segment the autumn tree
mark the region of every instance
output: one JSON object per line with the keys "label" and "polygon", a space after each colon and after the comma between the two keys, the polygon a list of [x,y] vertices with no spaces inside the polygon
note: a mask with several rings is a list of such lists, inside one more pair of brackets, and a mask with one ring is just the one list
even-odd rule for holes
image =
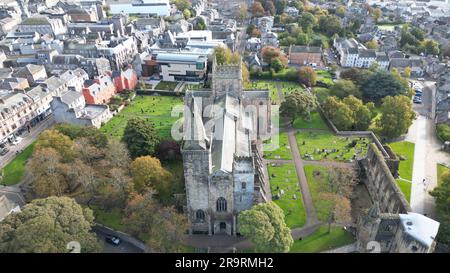
{"label": "autumn tree", "polygon": [[13,213],[6,217],[0,224],[0,253],[66,253],[71,251],[67,248],[67,244],[72,241],[76,241],[80,243],[81,247],[81,252],[100,252],[101,246],[96,237],[91,231],[93,225],[94,217],[92,211],[87,208],[83,208],[72,199],[65,197],[53,197],[55,196],[44,199],[37,199],[24,206],[19,213]]}
{"label": "autumn tree", "polygon": [[144,194],[133,194],[131,197],[125,210],[125,216],[124,223],[127,231],[133,235],[141,238],[145,236],[149,238],[147,243],[154,251],[161,252],[181,252],[183,249],[184,234],[187,227],[187,222],[185,216],[176,212],[172,207],[163,207],[154,200],[151,191]]}
{"label": "autumn tree", "polygon": [[315,85],[317,80],[317,75],[315,71],[311,67],[307,66],[303,66],[299,68],[298,73],[299,82],[309,87],[311,87]]}
{"label": "autumn tree", "polygon": [[375,40],[371,40],[365,43],[365,44],[368,49],[378,49],[378,42]]}
{"label": "autumn tree", "polygon": [[398,137],[407,132],[408,128],[410,127],[415,116],[409,97],[399,95],[401,96],[389,96],[385,97],[382,101],[381,110],[381,117],[378,123],[379,128],[380,127],[382,135],[389,138],[394,138]]}
{"label": "autumn tree", "polygon": [[264,16],[265,11],[264,8],[260,2],[256,1],[254,1],[251,7],[251,11],[253,15],[253,16],[258,17]]}
{"label": "autumn tree", "polygon": [[250,210],[242,211],[238,216],[238,228],[241,234],[250,240],[254,245],[257,252],[279,252],[284,253],[288,252],[293,244],[290,228],[286,226],[284,212],[274,202],[270,201],[269,202],[257,204]]}
{"label": "autumn tree", "polygon": [[153,124],[145,119],[139,118],[131,118],[127,123],[122,140],[126,143],[127,147],[132,158],[135,158],[140,156],[153,155],[156,147],[160,141],[158,133],[154,128]]}
{"label": "autumn tree", "polygon": [[411,76],[411,72],[412,70],[409,66],[405,68],[403,72],[403,75],[407,78],[409,78]]}
{"label": "autumn tree", "polygon": [[288,60],[284,53],[278,48],[277,48],[270,46],[265,46],[267,47],[263,47],[261,51],[262,58],[264,62],[270,65],[276,60],[278,59],[283,65],[283,66],[287,66]]}
{"label": "autumn tree", "polygon": [[162,200],[166,200],[170,198],[170,196],[168,196],[171,183],[173,179],[171,174],[166,170],[162,166],[159,159],[149,156],[143,156],[135,159],[131,164],[131,169],[130,169],[135,189],[139,193],[145,192],[148,187],[150,187],[156,190],[158,197]]}
{"label": "autumn tree", "polygon": [[55,149],[62,158],[63,162],[69,162],[74,158],[75,154],[73,147],[73,141],[67,136],[55,130],[46,130],[40,134],[37,140],[34,150],[37,151],[44,148],[50,148]]}
{"label": "autumn tree", "polygon": [[309,93],[302,90],[293,91],[288,94],[285,99],[281,104],[280,109],[282,115],[290,118],[292,122],[298,117],[300,117],[309,121],[310,119],[310,113],[316,108],[317,104],[316,97]]}
{"label": "autumn tree", "polygon": [[44,147],[34,151],[33,154],[26,167],[26,176],[31,183],[32,190],[36,197],[41,198],[51,196],[61,196],[67,192],[71,186],[71,182],[65,175],[65,170],[69,167],[62,162],[62,157],[55,149],[48,147]]}
{"label": "autumn tree", "polygon": [[382,14],[382,12],[380,8],[377,8],[373,9],[372,13],[373,19],[374,17],[375,22],[378,22],[379,18],[381,18]]}
{"label": "autumn tree", "polygon": [[319,174],[322,180],[318,187],[318,196],[322,199],[327,200],[329,208],[328,221],[327,219],[328,227],[328,233],[330,233],[332,224],[336,223],[344,225],[352,223],[351,208],[351,198],[353,197],[354,189],[357,183],[357,174],[354,169],[341,167],[329,166],[326,170],[328,175]]}

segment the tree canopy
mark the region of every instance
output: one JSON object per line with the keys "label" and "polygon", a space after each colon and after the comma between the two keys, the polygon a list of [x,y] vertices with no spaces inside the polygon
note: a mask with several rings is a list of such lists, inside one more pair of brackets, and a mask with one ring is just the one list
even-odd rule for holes
{"label": "tree canopy", "polygon": [[67,197],[50,197],[45,199],[37,199],[28,204],[23,207],[21,212],[17,213],[13,213],[6,217],[0,224],[0,252],[5,253],[11,252],[32,253],[54,252],[59,253],[66,253],[71,251],[67,248],[67,244],[72,241],[76,241],[80,243],[81,247],[81,252],[100,252],[101,246],[96,238],[95,234],[90,231],[94,220],[92,211],[87,208],[83,208],[72,199]]}
{"label": "tree canopy", "polygon": [[155,154],[155,150],[160,140],[159,136],[152,123],[144,119],[140,118],[133,118],[128,120],[122,140],[125,142],[132,158],[135,158],[140,156],[153,155]]}
{"label": "tree canopy", "polygon": [[393,138],[398,137],[407,132],[408,128],[410,127],[415,116],[411,103],[409,98],[405,96],[389,96],[384,98],[381,107],[381,112],[382,114],[378,126],[380,127],[382,135],[389,138]]}
{"label": "tree canopy", "polygon": [[280,109],[281,113],[285,116],[291,118],[292,122],[296,117],[301,117],[308,120],[310,119],[310,113],[316,108],[317,104],[316,97],[307,92],[300,90],[296,90],[298,91],[293,91],[288,94],[285,99],[281,104]]}
{"label": "tree canopy", "polygon": [[284,214],[281,208],[279,208],[274,202],[271,201],[255,205],[251,210],[242,211],[238,216],[238,226],[239,232],[250,240],[255,246],[257,252],[279,252],[283,253],[288,252],[293,244],[293,241],[290,230],[285,223]]}
{"label": "tree canopy", "polygon": [[393,74],[382,70],[378,70],[372,74],[368,76],[367,80],[362,84],[361,89],[363,97],[366,101],[372,101],[378,104],[385,96],[395,96],[405,94],[407,94],[407,87],[402,83],[400,79],[396,78]]}

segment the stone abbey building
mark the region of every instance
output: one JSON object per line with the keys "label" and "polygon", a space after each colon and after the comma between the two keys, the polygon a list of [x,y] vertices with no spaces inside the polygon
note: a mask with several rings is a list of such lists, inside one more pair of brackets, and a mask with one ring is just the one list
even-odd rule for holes
{"label": "stone abbey building", "polygon": [[265,201],[268,188],[268,178],[262,159],[262,138],[270,133],[270,101],[269,90],[254,90],[244,91],[241,70],[241,61],[237,64],[219,65],[214,61],[212,75],[212,90],[198,91],[187,91],[185,97],[185,109],[183,131],[183,142],[182,150],[186,191],[187,210],[191,233],[198,234],[222,234],[235,235],[239,232],[237,228],[237,216],[240,211],[249,209],[256,203]]}

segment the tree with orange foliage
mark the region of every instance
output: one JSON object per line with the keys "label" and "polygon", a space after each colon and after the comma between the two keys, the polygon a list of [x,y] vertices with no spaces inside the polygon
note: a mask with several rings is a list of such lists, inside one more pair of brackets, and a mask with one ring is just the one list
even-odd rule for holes
{"label": "tree with orange foliage", "polygon": [[261,3],[257,1],[256,1],[252,4],[251,9],[251,11],[254,16],[256,17],[260,17],[264,16],[265,12],[265,11]]}

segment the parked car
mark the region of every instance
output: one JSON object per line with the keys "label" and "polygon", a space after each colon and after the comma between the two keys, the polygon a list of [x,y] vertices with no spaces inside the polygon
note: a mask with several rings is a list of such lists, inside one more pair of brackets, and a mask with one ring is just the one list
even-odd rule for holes
{"label": "parked car", "polygon": [[415,95],[417,97],[422,97],[422,92],[416,92]]}
{"label": "parked car", "polygon": [[422,102],[422,98],[421,97],[415,96],[413,100],[413,102],[417,104],[421,104]]}
{"label": "parked car", "polygon": [[119,237],[111,235],[109,235],[105,237],[105,241],[110,244],[117,246],[121,243],[121,239]]}
{"label": "parked car", "polygon": [[419,78],[416,80],[421,81],[425,81],[425,79],[423,78]]}
{"label": "parked car", "polygon": [[9,152],[9,149],[5,147],[6,148],[1,148],[0,151],[0,156],[3,156]]}
{"label": "parked car", "polygon": [[14,145],[17,145],[22,142],[23,138],[21,137],[16,137],[15,140],[12,141],[13,146]]}

